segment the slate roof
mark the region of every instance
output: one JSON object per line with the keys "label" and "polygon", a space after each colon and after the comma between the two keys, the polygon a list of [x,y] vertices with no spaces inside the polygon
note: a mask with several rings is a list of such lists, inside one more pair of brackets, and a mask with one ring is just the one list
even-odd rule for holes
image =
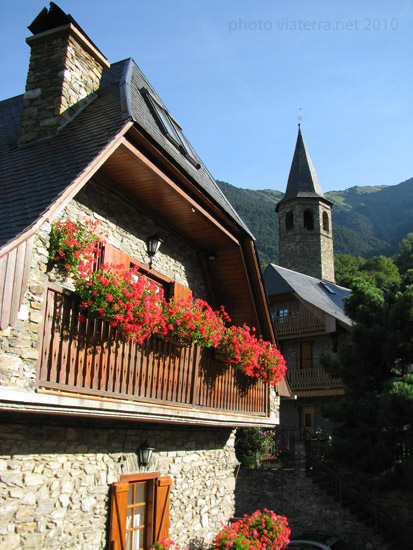
{"label": "slate roof", "polygon": [[246,232],[252,236],[248,228],[220,189],[216,182],[200,158],[195,156],[200,165],[199,169],[192,165],[165,136],[154,119],[140,91],[141,88],[146,87],[165,109],[169,112],[166,107],[142,72],[131,58],[125,73],[125,80],[126,102],[129,114],[135,122],[151,136],[164,152],[168,154],[195,182],[204,191],[234,219]]}
{"label": "slate roof", "polygon": [[335,294],[330,293],[325,287],[322,280],[287,269],[274,264],[269,264],[263,275],[264,282],[267,294],[269,296],[277,295],[287,293],[293,293],[302,299],[330,315],[349,327],[352,325],[352,320],[344,313],[344,300],[350,296],[351,292],[350,290],[330,282],[324,282]]}
{"label": "slate roof", "polygon": [[285,194],[277,206],[282,202],[300,197],[313,197],[319,199],[321,198],[325,201],[331,204],[331,201],[325,198],[305,143],[302,134],[300,126],[299,127],[297,140]]}
{"label": "slate roof", "polygon": [[147,133],[154,143],[182,169],[204,193],[251,236],[250,232],[219,188],[211,175],[201,161],[199,170],[190,164],[187,160],[161,132],[139,90],[144,85],[157,95],[132,58],[114,64],[103,72],[100,88],[95,99],[51,139],[26,146],[18,147],[18,134],[23,95],[0,102],[0,247],[22,234],[36,222],[64,192],[67,188],[119,134],[128,122],[132,120]]}

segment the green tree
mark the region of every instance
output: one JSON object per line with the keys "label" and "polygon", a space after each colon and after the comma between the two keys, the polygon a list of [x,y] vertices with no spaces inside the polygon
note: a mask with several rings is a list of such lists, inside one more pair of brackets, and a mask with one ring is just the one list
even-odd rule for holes
{"label": "green tree", "polygon": [[240,463],[244,466],[251,468],[256,464],[260,464],[264,455],[274,445],[274,432],[270,430],[262,430],[258,428],[239,428],[236,430],[235,443],[235,448],[236,456]]}
{"label": "green tree", "polygon": [[337,284],[349,288],[355,278],[361,278],[372,283],[379,288],[384,288],[400,282],[400,276],[398,268],[391,258],[382,255],[373,257],[367,260],[360,257],[355,257],[348,254],[335,254],[335,267]]}
{"label": "green tree", "polygon": [[361,269],[361,275],[366,274],[370,275],[377,287],[382,288],[386,287],[395,283],[400,283],[400,276],[398,268],[391,258],[381,255],[367,259]]}
{"label": "green tree", "polygon": [[[398,285],[381,289],[362,278],[355,279],[352,286],[352,294],[346,303],[345,310],[354,322],[350,338],[340,350],[336,358],[327,365],[335,375],[342,379],[345,389],[344,397],[326,411],[333,423],[332,453],[335,458],[346,463],[359,471],[373,473],[389,472],[406,463],[413,450],[412,434],[413,424],[413,372],[412,368],[413,346],[413,272],[409,272]],[[413,483],[413,478],[408,481]]]}
{"label": "green tree", "polygon": [[413,233],[408,233],[406,237],[399,244],[399,252],[397,260],[397,264],[401,273],[406,273],[408,269],[413,269]]}
{"label": "green tree", "polygon": [[335,254],[334,260],[335,262],[335,270],[336,282],[340,285],[349,288],[354,278],[359,275],[361,269],[365,262],[365,261],[361,256],[356,257],[349,254]]}

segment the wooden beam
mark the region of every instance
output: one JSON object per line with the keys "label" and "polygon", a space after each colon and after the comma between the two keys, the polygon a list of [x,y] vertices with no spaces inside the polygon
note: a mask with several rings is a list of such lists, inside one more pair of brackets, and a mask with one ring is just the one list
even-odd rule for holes
{"label": "wooden beam", "polygon": [[165,182],[172,189],[178,194],[193,208],[229,238],[233,242],[239,245],[239,240],[219,222],[196,201],[170,178],[152,162],[140,151],[131,143],[125,138],[123,138],[121,145],[129,154],[155,174],[159,178]]}

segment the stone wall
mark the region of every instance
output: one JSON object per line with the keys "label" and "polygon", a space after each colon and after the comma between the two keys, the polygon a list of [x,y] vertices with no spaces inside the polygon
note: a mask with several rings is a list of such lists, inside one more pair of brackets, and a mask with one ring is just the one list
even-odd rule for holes
{"label": "stone wall", "polygon": [[27,40],[31,47],[30,63],[20,125],[19,142],[24,145],[53,135],[59,127],[72,117],[92,99],[94,93],[99,87],[103,68],[108,67],[109,63],[98,51],[90,49],[91,54],[85,47],[85,41],[76,29],[70,30],[66,27],[65,31],[51,32],[31,37]]}
{"label": "stone wall", "polygon": [[297,470],[250,470],[241,468],[236,481],[236,517],[240,517],[245,513],[249,514],[258,509],[268,508],[273,510],[278,514],[287,517],[293,537],[306,530],[321,530],[337,534],[348,542],[352,550],[390,550],[390,546],[385,545],[381,539],[374,534],[372,530],[359,521],[331,497],[312,483],[311,478],[305,477]]}
{"label": "stone wall", "polygon": [[[333,282],[335,281],[333,239],[331,217],[331,208],[320,200],[298,198],[285,203],[281,202],[279,209],[279,265],[286,268],[314,277]],[[313,213],[314,227],[312,230],[304,228],[304,213],[307,209]],[[294,225],[291,229],[286,230],[286,216],[288,212],[293,213]],[[323,227],[323,212],[327,214],[329,222],[328,229]]]}
{"label": "stone wall", "polygon": [[[107,241],[147,265],[149,260],[146,250],[146,238],[157,232],[163,237],[164,243],[153,261],[153,269],[166,276],[182,284],[191,288],[195,297],[207,299],[202,269],[196,251],[158,225],[145,215],[127,202],[125,198],[92,180],[76,196],[63,210],[58,213],[53,221],[69,219],[73,221],[87,219],[100,220],[99,231],[108,235]],[[48,279],[71,289],[73,286],[70,279],[62,279],[56,269],[47,274],[48,244],[51,225],[47,221],[40,229],[35,237],[31,271],[28,286],[18,320],[14,327],[0,331],[0,384],[10,386],[18,387],[27,391],[34,391],[36,378],[36,365],[39,354],[40,337],[43,320],[42,314],[45,284]]]}
{"label": "stone wall", "polygon": [[[29,549],[56,550],[103,550],[107,546],[110,484],[119,480],[121,475],[146,471],[159,471],[161,475],[170,475],[173,480],[171,497],[170,536],[179,546],[197,545],[204,540],[210,541],[220,528],[220,520],[226,521],[234,515],[235,459],[233,434],[229,429],[185,428],[143,425],[94,426],[86,428],[85,424],[55,425],[46,419],[42,424],[4,424],[0,426],[0,550]],[[145,439],[156,449],[148,468],[138,468],[136,450]]]}
{"label": "stone wall", "polygon": [[287,368],[290,370],[294,370],[298,368],[298,343],[312,343],[312,358],[313,368],[321,368],[322,366],[320,359],[323,354],[333,354],[333,340],[332,335],[324,335],[321,336],[296,339],[283,341],[281,347],[281,351],[287,363]]}

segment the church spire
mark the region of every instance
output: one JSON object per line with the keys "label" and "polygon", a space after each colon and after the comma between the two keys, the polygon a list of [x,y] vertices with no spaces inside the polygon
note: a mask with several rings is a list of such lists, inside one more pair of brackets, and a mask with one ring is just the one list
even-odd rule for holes
{"label": "church spire", "polygon": [[324,196],[303,138],[299,124],[297,141],[285,194],[282,200],[276,206],[279,222],[279,266],[327,281],[335,282],[333,240],[331,212],[333,203]]}
{"label": "church spire", "polygon": [[286,191],[284,196],[281,202],[300,197],[311,197],[324,199],[325,201],[329,202],[324,196],[309,154],[301,132],[300,124],[299,124],[297,141],[288,180]]}

